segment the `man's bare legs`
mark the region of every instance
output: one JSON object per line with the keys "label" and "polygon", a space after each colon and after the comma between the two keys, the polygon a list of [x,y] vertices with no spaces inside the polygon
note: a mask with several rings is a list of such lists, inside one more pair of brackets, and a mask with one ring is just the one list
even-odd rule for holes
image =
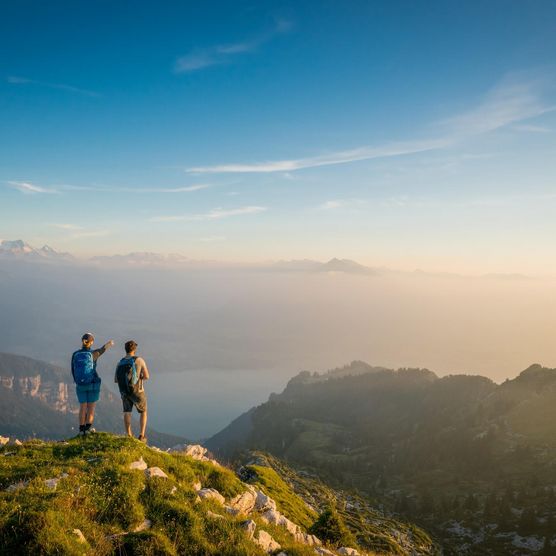
{"label": "man's bare legs", "polygon": [[132,435],[131,424],[131,412],[124,412],[124,424],[127,436],[134,436]]}
{"label": "man's bare legs", "polygon": [[140,431],[141,429],[140,436],[141,438],[145,438],[146,427],[147,423],[147,410],[146,410],[140,414]]}
{"label": "man's bare legs", "polygon": [[92,424],[94,420],[95,412],[95,408],[96,402],[91,402],[93,403],[87,403],[86,406],[86,420],[84,424],[92,425]]}
{"label": "man's bare legs", "polygon": [[87,403],[80,403],[79,414],[79,423],[80,427],[84,426],[86,424],[87,410]]}

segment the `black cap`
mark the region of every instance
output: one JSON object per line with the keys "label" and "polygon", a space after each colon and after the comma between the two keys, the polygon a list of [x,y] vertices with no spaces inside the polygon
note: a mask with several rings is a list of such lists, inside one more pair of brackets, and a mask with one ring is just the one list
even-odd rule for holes
{"label": "black cap", "polygon": [[89,333],[85,333],[82,337],[82,341],[89,341],[94,340],[94,338],[93,334],[88,332]]}
{"label": "black cap", "polygon": [[130,340],[125,343],[125,349],[126,353],[130,353],[136,349],[138,345],[135,341],[131,340]]}

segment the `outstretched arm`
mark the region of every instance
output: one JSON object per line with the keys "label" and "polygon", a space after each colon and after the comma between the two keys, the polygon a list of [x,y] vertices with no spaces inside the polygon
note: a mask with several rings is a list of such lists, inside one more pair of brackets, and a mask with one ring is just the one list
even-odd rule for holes
{"label": "outstretched arm", "polygon": [[110,340],[105,344],[101,347],[93,351],[93,356],[95,361],[109,349],[114,345],[114,341]]}

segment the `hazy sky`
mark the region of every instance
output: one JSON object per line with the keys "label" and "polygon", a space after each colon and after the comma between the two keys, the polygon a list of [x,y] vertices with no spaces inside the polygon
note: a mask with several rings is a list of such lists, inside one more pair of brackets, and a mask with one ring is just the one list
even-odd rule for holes
{"label": "hazy sky", "polygon": [[45,243],[80,255],[145,250],[182,253],[191,257],[243,260],[348,257],[370,265],[450,271],[556,273],[556,148],[555,3],[539,1],[399,2],[394,1],[168,2],[32,2],[22,0],[2,4],[0,35],[0,238]]}

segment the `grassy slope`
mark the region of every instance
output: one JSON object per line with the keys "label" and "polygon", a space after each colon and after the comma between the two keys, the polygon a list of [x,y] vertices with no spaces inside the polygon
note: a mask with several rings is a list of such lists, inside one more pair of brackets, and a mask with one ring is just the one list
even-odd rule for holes
{"label": "grassy slope", "polygon": [[317,514],[315,510],[320,511],[329,503],[334,504],[360,546],[379,554],[401,554],[430,555],[439,553],[429,535],[419,528],[384,515],[379,512],[360,496],[355,493],[348,493],[330,488],[315,477],[299,474],[282,461],[268,454],[253,451],[254,462],[246,465],[243,469],[241,475],[246,477],[249,482],[258,486],[265,492],[270,491],[278,506],[279,511],[295,522],[308,528]]}
{"label": "grassy slope", "polygon": [[[183,456],[155,451],[132,439],[100,433],[85,439],[76,438],[62,443],[27,442],[22,446],[5,446],[0,451],[0,554],[84,554],[173,555],[178,554],[201,555],[259,555],[264,554],[245,534],[240,524],[243,518],[227,515],[215,501],[196,502],[197,496],[191,484],[198,479],[204,487],[214,487],[228,498],[245,490],[245,486],[230,470]],[[313,555],[312,549],[294,543],[282,529],[265,524],[255,517],[260,527],[270,533],[291,556]],[[142,456],[150,467],[158,466],[168,474],[169,479],[146,480],[143,472],[128,470],[128,464]],[[149,531],[122,535],[138,526],[146,517],[153,522]],[[54,491],[45,486],[44,480],[62,475],[68,473]],[[26,487],[15,492],[5,492],[6,487],[18,481],[30,481]],[[87,544],[80,544],[72,531],[79,528],[87,539]],[[206,514],[208,510],[222,514],[223,519],[213,519]]]}

